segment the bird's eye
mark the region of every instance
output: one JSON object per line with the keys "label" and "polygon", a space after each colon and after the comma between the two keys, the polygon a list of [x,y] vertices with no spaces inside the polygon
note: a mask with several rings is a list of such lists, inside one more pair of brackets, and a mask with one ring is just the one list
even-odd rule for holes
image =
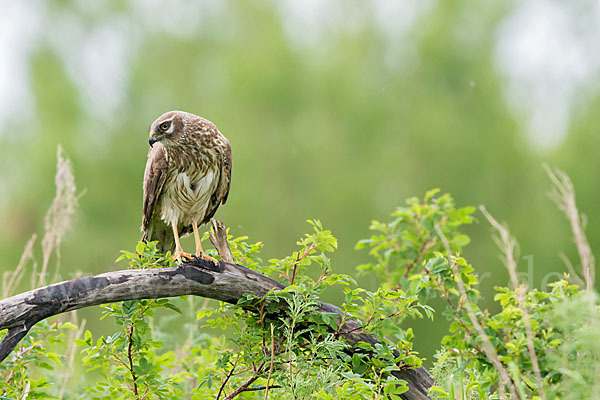
{"label": "bird's eye", "polygon": [[161,131],[167,131],[170,125],[170,122],[163,122],[159,127]]}

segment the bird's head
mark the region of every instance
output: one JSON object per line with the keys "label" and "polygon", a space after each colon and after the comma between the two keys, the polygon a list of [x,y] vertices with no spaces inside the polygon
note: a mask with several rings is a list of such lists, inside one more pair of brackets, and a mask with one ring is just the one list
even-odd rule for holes
{"label": "bird's head", "polygon": [[173,143],[176,143],[179,138],[184,134],[185,128],[184,113],[179,111],[171,111],[162,115],[153,122],[150,128],[149,137],[149,143],[151,147],[157,142],[160,142],[164,145],[168,146]]}

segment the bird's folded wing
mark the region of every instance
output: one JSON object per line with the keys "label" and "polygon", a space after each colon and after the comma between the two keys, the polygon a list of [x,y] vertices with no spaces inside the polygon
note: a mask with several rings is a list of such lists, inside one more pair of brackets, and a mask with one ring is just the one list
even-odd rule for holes
{"label": "bird's folded wing", "polygon": [[220,200],[220,204],[225,204],[227,200],[229,192],[231,179],[232,161],[231,149],[229,145],[224,149],[224,153],[222,159],[221,172],[220,179],[219,183],[217,187],[217,196]]}
{"label": "bird's folded wing", "polygon": [[202,223],[203,224],[208,223],[215,214],[220,205],[225,204],[229,193],[231,178],[231,170],[232,166],[231,149],[228,144],[222,148],[223,153],[220,159],[220,164],[217,169],[218,179],[215,189],[210,198],[206,214]]}
{"label": "bird's folded wing", "polygon": [[166,157],[165,150],[162,144],[156,143],[149,151],[144,177],[143,188],[143,209],[142,230],[146,233],[152,217],[157,200],[161,194],[167,175],[168,163]]}

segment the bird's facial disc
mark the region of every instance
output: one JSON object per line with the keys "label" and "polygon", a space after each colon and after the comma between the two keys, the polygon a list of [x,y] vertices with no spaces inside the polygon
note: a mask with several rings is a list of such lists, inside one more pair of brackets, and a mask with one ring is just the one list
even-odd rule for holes
{"label": "bird's facial disc", "polygon": [[152,126],[150,131],[149,138],[149,144],[151,148],[154,143],[163,139],[166,138],[173,133],[175,125],[174,126],[173,120],[174,118],[162,121],[159,121]]}

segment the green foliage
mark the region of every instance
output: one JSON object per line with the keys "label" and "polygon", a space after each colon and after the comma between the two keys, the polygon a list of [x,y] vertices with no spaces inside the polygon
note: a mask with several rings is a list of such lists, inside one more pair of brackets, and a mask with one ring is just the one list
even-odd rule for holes
{"label": "green foliage", "polygon": [[376,232],[368,239],[361,240],[357,245],[356,249],[369,248],[369,254],[375,259],[374,263],[365,264],[358,267],[358,272],[366,274],[374,274],[391,287],[399,286],[405,283],[407,278],[414,268],[421,269],[423,262],[432,259],[435,253],[445,253],[445,248],[435,228],[439,229],[448,240],[453,251],[458,252],[471,240],[465,235],[460,233],[458,229],[462,224],[468,224],[472,222],[471,214],[476,210],[472,207],[467,207],[456,209],[453,201],[449,194],[436,196],[440,189],[434,189],[426,193],[422,203],[416,198],[407,199],[407,207],[400,207],[392,214],[393,220],[387,224],[374,220],[369,228]]}
{"label": "green foliage", "polygon": [[[47,379],[59,367],[66,364],[66,358],[62,354],[66,348],[65,337],[65,331],[77,328],[70,322],[49,324],[46,320],[35,325],[21,342],[18,348],[0,366],[0,393],[2,399],[40,398],[59,398],[52,394],[53,379]],[[4,339],[4,334],[0,334],[0,339]]]}
{"label": "green foliage", "polygon": [[[307,398],[330,399],[334,397],[354,398],[372,393],[384,393],[393,398],[407,390],[406,384],[389,373],[398,369],[398,365],[410,366],[420,364],[420,360],[412,354],[410,341],[403,343],[402,349],[386,341],[374,349],[365,342],[358,351],[350,352],[347,344],[341,339],[345,319],[351,315],[345,308],[364,309],[369,320],[362,319],[363,329],[383,338],[390,331],[380,322],[391,317],[385,313],[396,302],[396,308],[412,309],[417,307],[399,296],[385,295],[380,291],[373,293],[357,288],[353,279],[344,275],[333,274],[327,254],[337,249],[337,242],[329,230],[325,230],[319,220],[308,221],[314,230],[297,242],[299,249],[283,259],[271,259],[269,265],[260,269],[263,273],[285,281],[289,284],[285,289],[271,293],[260,299],[249,296],[240,300],[236,306],[221,303],[217,311],[200,311],[197,316],[210,328],[227,327],[235,332],[232,342],[236,345],[235,351],[222,354],[218,363],[228,370],[227,382],[232,387],[242,387],[248,382],[264,387],[271,385],[274,389],[268,393],[273,398]],[[347,295],[343,316],[319,312],[319,299],[324,291],[338,285],[344,286]],[[394,349],[401,350],[396,356]]]}
{"label": "green foliage", "polygon": [[[357,267],[358,275],[371,274],[381,282],[376,291],[365,290],[351,276],[333,273],[329,255],[337,249],[337,239],[317,220],[308,220],[312,230],[297,241],[297,250],[287,256],[264,263],[260,257],[261,243],[247,243],[247,237],[228,237],[234,259],[288,285],[259,299],[249,295],[232,304],[206,304],[198,311],[193,297],[127,301],[103,306],[102,320],[113,321],[116,328],[112,334],[95,338],[89,330],[77,341],[86,377],[66,386],[65,398],[166,399],[189,398],[193,399],[238,397],[248,399],[275,399],[327,399],[384,398],[397,399],[408,390],[407,383],[395,377],[394,371],[422,366],[423,361],[413,349],[413,330],[403,325],[406,318],[434,318],[434,309],[428,304],[435,296],[444,299],[442,314],[451,321],[449,332],[444,336],[431,371],[437,383],[430,391],[432,399],[492,399],[507,398],[558,399],[593,398],[598,389],[600,346],[597,340],[600,330],[597,294],[585,291],[563,279],[550,284],[547,291],[496,287],[497,313],[479,307],[478,274],[460,253],[469,240],[459,229],[473,221],[473,207],[456,208],[451,197],[434,190],[427,193],[422,201],[413,198],[392,214],[392,221],[371,223],[372,236],[356,244],[358,249],[367,249],[374,261]],[[77,328],[72,323],[39,323],[0,367],[2,398],[59,398],[57,366],[67,365],[65,331]],[[135,252],[124,251],[119,260],[127,261],[130,268],[151,268],[176,265],[170,256],[158,254],[155,243],[138,243]],[[342,291],[344,295],[339,314],[322,312],[319,299],[328,291]],[[164,332],[159,320],[169,321],[176,315],[186,320],[184,328],[189,335],[183,343],[176,340],[172,328]],[[381,341],[374,346],[360,341],[353,349],[343,339],[344,334],[361,332],[373,335]],[[537,381],[531,351],[539,368],[541,381]],[[361,323],[348,329],[351,318]],[[508,381],[502,376],[501,369],[507,371]]]}
{"label": "green foliage", "polygon": [[[534,340],[535,353],[541,370],[544,375],[544,387],[547,394],[553,393],[549,398],[570,398],[566,383],[568,372],[565,361],[569,358],[561,351],[565,343],[574,344],[569,340],[565,340],[566,330],[558,324],[557,318],[566,318],[573,323],[571,334],[578,336],[577,331],[588,324],[590,318],[576,318],[563,312],[562,308],[571,303],[579,296],[579,288],[562,279],[550,285],[550,291],[544,292],[533,290],[524,295],[527,311],[531,316],[531,324]],[[443,350],[436,355],[437,363],[432,371],[437,381],[445,390],[439,387],[435,389],[440,399],[454,398],[452,394],[456,389],[467,398],[497,398],[492,395],[501,381],[498,372],[483,351],[481,337],[475,333],[472,323],[464,312],[460,311],[446,314],[452,321],[449,334],[442,339]],[[505,367],[512,372],[512,379],[522,398],[540,398],[533,371],[532,361],[528,352],[526,330],[523,321],[523,313],[518,304],[514,290],[498,286],[495,299],[500,302],[501,311],[496,314],[491,314],[486,311],[477,310],[478,320],[493,344],[500,360]],[[599,353],[591,347],[580,353],[582,363],[578,365],[571,365],[578,375],[587,371],[594,371],[596,367],[593,358]],[[589,387],[583,393],[591,394],[592,378],[585,384]],[[559,355],[567,357],[559,361]],[[476,300],[470,299],[472,306]]]}
{"label": "green foliage", "polygon": [[[593,398],[597,385],[599,348],[595,339],[600,332],[599,316],[596,294],[583,292],[565,279],[550,283],[548,291],[530,290],[523,294],[523,288],[496,287],[495,299],[502,309],[495,314],[479,308],[478,276],[473,267],[460,254],[462,247],[470,240],[457,229],[463,224],[472,222],[472,207],[456,209],[449,195],[436,196],[437,190],[426,193],[423,203],[411,198],[407,207],[401,208],[392,214],[393,220],[389,223],[374,221],[371,227],[377,233],[358,243],[357,248],[368,248],[376,262],[359,266],[359,272],[377,274],[386,284],[417,298],[424,304],[437,295],[445,300],[444,314],[451,322],[449,333],[443,339],[432,371],[437,383],[431,393],[434,398],[453,399],[460,395],[462,399],[499,398],[499,386],[506,387],[513,385],[518,398]],[[533,350],[543,380],[537,383],[529,347]],[[497,361],[509,374],[509,382],[505,382],[493,361]],[[529,342],[524,315],[526,311],[533,339]],[[493,345],[493,351],[486,350],[486,338]],[[467,308],[472,310],[479,328],[468,313]],[[519,304],[518,295],[523,296],[523,305]]]}
{"label": "green foliage", "polygon": [[[409,316],[431,315],[431,309],[419,304],[415,296],[407,296],[395,289],[381,288],[374,292],[359,288],[350,276],[333,274],[329,254],[337,249],[337,239],[317,220],[310,220],[311,231],[297,241],[298,249],[288,256],[263,263],[260,257],[261,243],[249,244],[246,237],[228,237],[234,260],[289,284],[285,289],[271,292],[262,298],[247,296],[234,305],[224,303],[196,312],[198,324],[191,327],[203,333],[190,332],[191,340],[173,345],[156,324],[155,315],[159,312],[166,319],[165,311],[190,314],[190,298],[123,301],[103,306],[102,320],[112,320],[118,329],[112,334],[95,338],[89,330],[75,341],[81,352],[86,376],[98,376],[94,383],[71,388],[71,398],[154,398],[159,399],[223,397],[238,390],[244,398],[263,398],[267,386],[270,398],[319,399],[369,397],[373,393],[395,399],[408,389],[405,382],[395,377],[391,372],[421,365],[421,360],[412,349],[412,331],[400,328],[397,322]],[[124,251],[118,261],[127,261],[130,268],[152,268],[176,265],[169,255],[157,254],[156,244],[139,242],[134,252]],[[323,293],[337,287],[346,292],[341,314],[321,312],[319,299]],[[15,379],[31,370],[46,367],[45,358],[37,357],[40,362],[19,358],[20,350],[3,366],[8,371],[22,371]],[[343,338],[344,333],[363,331],[380,337],[381,343],[374,346],[361,342],[357,348],[351,350]],[[348,331],[345,324],[351,318],[359,318],[363,327]],[[37,383],[40,388],[50,385],[43,380]],[[33,340],[38,331],[33,331],[27,338]],[[53,353],[43,352],[46,358]],[[4,391],[7,396],[14,392]]]}

